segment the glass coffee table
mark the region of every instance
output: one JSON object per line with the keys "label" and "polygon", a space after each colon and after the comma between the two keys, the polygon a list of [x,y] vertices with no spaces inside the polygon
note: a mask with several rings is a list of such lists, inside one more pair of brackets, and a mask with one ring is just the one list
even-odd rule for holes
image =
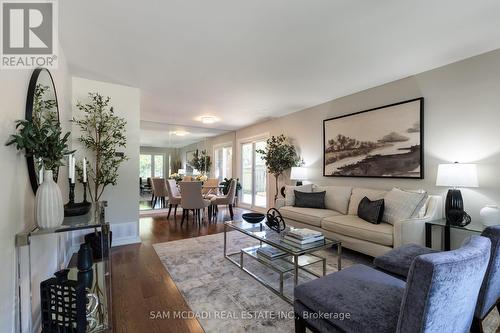
{"label": "glass coffee table", "polygon": [[[336,245],[338,256],[338,270],[341,270],[341,261],[342,247],[340,241],[326,238],[324,240],[304,245],[292,245],[283,241],[284,234],[294,227],[287,227],[284,232],[278,233],[267,227],[264,223],[252,224],[242,221],[227,221],[224,226],[224,257],[230,261],[289,303],[293,303],[293,300],[284,295],[283,289],[284,281],[284,274],[289,272],[293,273],[294,281],[294,287],[298,285],[299,270],[302,270],[314,276],[319,277],[324,276],[326,272],[326,259],[312,253]],[[245,254],[278,273],[280,274],[279,288],[277,289],[244,266],[244,256]],[[235,230],[259,241],[259,245],[244,248],[237,252],[227,253],[227,231]],[[270,259],[256,253],[260,247],[270,246],[284,252],[277,257]],[[309,269],[308,266],[322,262],[322,275],[316,273]],[[232,258],[236,255],[239,255],[239,260]]]}

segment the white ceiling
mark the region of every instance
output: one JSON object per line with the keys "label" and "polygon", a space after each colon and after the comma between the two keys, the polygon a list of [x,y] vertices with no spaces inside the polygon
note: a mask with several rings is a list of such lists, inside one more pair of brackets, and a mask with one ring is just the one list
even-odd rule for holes
{"label": "white ceiling", "polygon": [[[221,130],[198,127],[174,125],[157,122],[141,121],[140,142],[141,146],[146,147],[162,147],[179,148],[205,140],[206,138],[216,136],[227,132],[228,131]],[[188,133],[182,136],[179,136],[174,133],[179,131]]]}
{"label": "white ceiling", "polygon": [[192,126],[201,126],[195,118],[206,113],[220,117],[220,122],[203,126],[221,129],[236,129],[269,118],[293,112],[345,95],[437,67],[500,47],[500,0],[411,0],[246,0],[162,0],[105,0],[60,1],[60,38],[71,69],[75,75],[138,87],[142,90],[141,120]]}

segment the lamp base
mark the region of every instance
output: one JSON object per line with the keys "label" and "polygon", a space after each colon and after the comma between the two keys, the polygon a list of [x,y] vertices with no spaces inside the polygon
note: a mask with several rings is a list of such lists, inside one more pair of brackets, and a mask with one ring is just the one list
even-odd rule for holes
{"label": "lamp base", "polygon": [[450,189],[447,194],[446,198],[445,207],[445,214],[447,223],[453,225],[461,225],[464,218],[464,214],[463,201],[462,196],[460,190],[456,189]]}

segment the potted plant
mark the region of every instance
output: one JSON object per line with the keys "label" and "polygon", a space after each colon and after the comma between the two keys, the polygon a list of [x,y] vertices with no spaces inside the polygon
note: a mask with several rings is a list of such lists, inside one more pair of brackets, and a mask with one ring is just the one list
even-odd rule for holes
{"label": "potted plant", "polygon": [[257,149],[256,152],[262,155],[262,158],[265,162],[268,172],[274,175],[275,179],[275,195],[274,199],[276,200],[278,196],[278,181],[283,172],[295,166],[299,166],[302,164],[302,160],[298,155],[294,146],[290,143],[284,135],[280,135],[276,137],[274,135],[266,141],[266,149]]}
{"label": "potted plant", "polygon": [[[37,225],[41,228],[53,228],[61,225],[64,218],[64,207],[61,192],[57,184],[54,180],[54,173],[63,163],[64,156],[75,152],[68,149],[68,140],[70,132],[63,134],[60,124],[56,116],[56,112],[44,112],[35,107],[31,120],[16,120],[16,134],[12,134],[6,145],[15,145],[18,150],[24,150],[27,157],[31,156],[36,160],[43,171],[43,181],[38,188],[36,193],[35,218]],[[37,87],[38,93],[43,94],[43,86]]]}
{"label": "potted plant", "polygon": [[[225,195],[227,195],[229,191],[229,187],[231,182],[234,178],[224,178],[224,179],[220,184],[222,187],[222,193]],[[236,192],[236,196],[238,196],[238,194],[241,189],[241,185],[239,181],[239,178],[236,178],[237,182]]]}
{"label": "potted plant", "polygon": [[[88,190],[91,200],[95,202],[99,201],[106,187],[110,185],[116,185],[119,177],[118,170],[121,164],[128,159],[126,155],[118,150],[126,148],[126,120],[115,115],[113,108],[110,104],[110,97],[104,97],[98,93],[89,93],[89,102],[85,104],[78,101],[76,106],[83,113],[81,118],[71,120],[79,127],[81,135],[79,141],[91,155],[87,162],[88,184],[89,182]],[[101,233],[95,230],[95,232],[85,236],[85,240],[90,243],[94,253],[94,257],[98,258],[109,255],[107,253],[101,254]],[[80,179],[83,178],[82,168],[78,166],[77,171]],[[112,235],[110,230],[110,242]]]}
{"label": "potted plant", "polygon": [[210,172],[211,164],[212,164],[210,156],[209,157],[206,151],[207,150],[200,150],[202,151],[196,150],[194,154],[194,156],[190,164],[194,167],[193,168],[205,174],[209,173]]}

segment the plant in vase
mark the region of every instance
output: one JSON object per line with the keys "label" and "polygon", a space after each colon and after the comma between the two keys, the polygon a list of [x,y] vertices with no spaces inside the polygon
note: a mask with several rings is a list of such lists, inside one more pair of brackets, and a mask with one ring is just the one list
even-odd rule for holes
{"label": "plant in vase", "polygon": [[302,165],[302,160],[298,155],[294,146],[290,143],[284,135],[280,135],[276,137],[274,135],[266,141],[266,149],[257,149],[256,152],[262,155],[262,158],[265,162],[268,172],[274,175],[275,179],[275,196],[274,198],[276,202],[278,195],[278,184],[279,178],[284,172],[292,167]]}
{"label": "plant in vase", "polygon": [[181,175],[178,173],[172,173],[169,177],[169,179],[173,179],[177,182],[179,182],[183,179],[182,175]]}
{"label": "plant in vase", "polygon": [[212,164],[210,156],[208,155],[206,150],[200,150],[202,151],[196,150],[194,154],[194,156],[190,163],[193,168],[205,174],[210,172],[211,164]]}
{"label": "plant in vase", "polygon": [[[89,93],[90,102],[85,104],[78,102],[77,107],[82,113],[82,118],[72,120],[79,127],[81,135],[79,141],[89,153],[90,158],[87,162],[87,176],[89,195],[91,200],[95,202],[99,201],[106,187],[110,185],[116,185],[118,180],[118,170],[120,165],[129,158],[125,154],[118,152],[118,149],[126,149],[126,120],[115,115],[112,106],[109,106],[110,101],[110,97],[104,97],[98,93]],[[77,171],[80,179],[83,179],[83,175],[82,168],[78,166]]]}
{"label": "plant in vase", "polygon": [[203,183],[208,179],[208,176],[204,174],[200,174],[200,175],[195,176],[195,180]]}
{"label": "plant in vase", "polygon": [[60,226],[63,222],[64,214],[63,202],[61,192],[57,184],[54,180],[54,173],[60,166],[64,165],[63,160],[64,156],[75,152],[68,149],[68,140],[71,132],[67,132],[63,136],[61,127],[55,112],[42,112],[45,106],[37,105],[35,92],[34,112],[31,120],[16,120],[16,134],[12,134],[6,145],[15,145],[18,150],[24,150],[27,157],[31,155],[43,171],[43,181],[36,192],[35,219],[39,228],[51,228]]}

